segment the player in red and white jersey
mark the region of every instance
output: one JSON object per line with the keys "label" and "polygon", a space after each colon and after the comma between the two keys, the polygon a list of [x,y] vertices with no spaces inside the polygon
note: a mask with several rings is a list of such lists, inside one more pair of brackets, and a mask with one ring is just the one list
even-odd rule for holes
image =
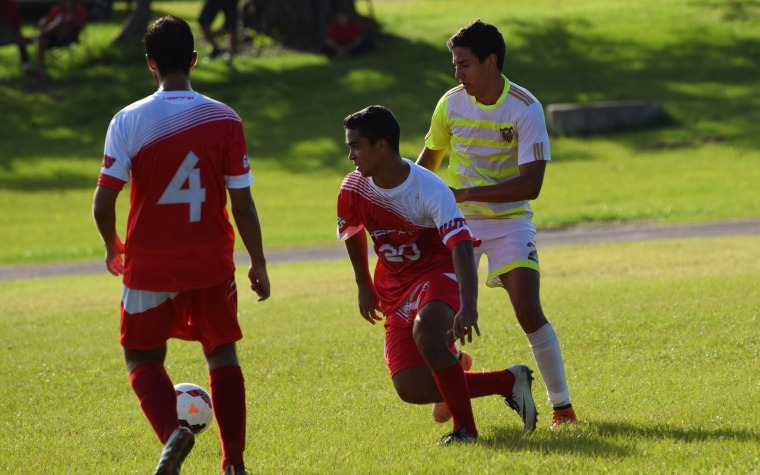
{"label": "player in red and white jersey", "polygon": [[[93,203],[93,216],[106,248],[106,267],[113,275],[124,275],[124,288],[121,305],[121,340],[132,387],[148,420],[165,447],[155,474],[176,474],[195,441],[192,431],[179,425],[174,386],[163,365],[169,337],[201,342],[207,362],[212,405],[222,444],[222,469],[227,473],[244,474],[243,450],[245,445],[246,413],[244,380],[234,344],[243,337],[237,319],[237,295],[233,257],[235,235],[226,210],[228,193],[237,228],[250,257],[249,280],[260,301],[268,298],[270,291],[259,220],[250,191],[252,180],[241,119],[231,108],[191,90],[189,72],[197,60],[192,32],[184,20],[168,16],[155,21],[144,38],[147,62],[158,86],[158,92],[121,110],[112,120],[106,138],[103,164]],[[117,235],[115,203],[125,183],[131,182],[130,205],[125,244]]]}
{"label": "player in red and white jersey", "polygon": [[[531,372],[525,365],[515,365],[503,371],[465,372],[456,356],[455,340],[472,342],[473,332],[479,336],[477,306],[477,271],[473,250],[473,238],[448,186],[433,173],[399,156],[400,128],[393,114],[383,106],[371,106],[346,117],[344,125],[350,160],[356,165],[356,170],[344,179],[338,197],[338,237],[345,242],[358,287],[359,311],[363,318],[373,324],[383,319],[375,311],[380,310],[385,316],[385,355],[395,389],[402,401],[417,404],[445,401],[453,417],[453,431],[442,439],[442,443],[475,442],[478,438],[470,398],[496,394],[505,397],[509,405],[519,413],[526,429],[534,429],[537,416],[531,394]],[[378,259],[373,281],[369,270],[366,233],[371,236]]]}

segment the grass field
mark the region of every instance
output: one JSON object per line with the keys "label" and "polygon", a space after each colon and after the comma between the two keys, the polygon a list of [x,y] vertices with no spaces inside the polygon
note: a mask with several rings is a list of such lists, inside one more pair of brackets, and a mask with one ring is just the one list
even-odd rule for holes
{"label": "grass field", "polygon": [[[241,293],[240,310],[245,338],[239,346],[248,390],[248,464],[254,473],[559,473],[756,473],[758,466],[760,383],[756,360],[760,350],[759,312],[760,237],[744,237],[548,247],[542,251],[544,304],[562,342],[573,401],[584,423],[557,431],[548,430],[549,406],[540,377],[533,390],[539,409],[539,428],[531,435],[522,434],[517,416],[495,397],[473,401],[482,439],[478,446],[444,448],[432,446],[450,427],[433,423],[429,407],[404,404],[394,394],[382,357],[382,328],[369,326],[357,315],[352,274],[348,261],[276,265],[270,269],[274,293],[269,301],[257,304],[250,293]],[[0,399],[4,401],[0,423],[0,473],[150,473],[162,448],[151,431],[128,384],[118,343],[119,280],[105,275],[10,281],[0,286]],[[482,336],[469,347],[476,369],[498,369],[520,361],[535,366],[515,319],[507,314],[502,291],[482,288],[480,303]],[[174,380],[208,384],[200,349],[193,343],[171,342],[167,368]],[[200,436],[183,469],[186,474],[210,474],[218,470],[220,444],[215,426]]]}
{"label": "grass field", "polygon": [[[760,181],[760,137],[754,132],[760,116],[760,8],[752,1],[685,0],[579,1],[538,0],[510,8],[487,0],[377,1],[372,5],[385,34],[376,51],[361,58],[332,62],[313,54],[266,49],[261,56],[241,55],[233,70],[223,63],[201,63],[193,74],[195,88],[236,108],[245,122],[256,182],[253,189],[261,215],[268,248],[334,244],[334,200],[342,177],[349,169],[341,125],[344,116],[371,103],[383,103],[396,112],[402,127],[402,154],[413,159],[419,153],[434,105],[443,92],[456,84],[445,40],[466,21],[479,17],[500,26],[509,45],[505,73],[513,80],[534,92],[545,105],[562,102],[638,99],[659,101],[670,120],[654,129],[589,137],[554,137],[552,144],[552,160],[541,197],[535,202],[537,226],[552,227],[581,223],[641,220],[671,222],[760,217],[757,185]],[[139,49],[120,50],[108,46],[119,31],[124,5],[119,2],[113,21],[89,25],[84,46],[51,68],[52,83],[43,87],[20,79],[16,50],[0,47],[0,111],[0,264],[90,259],[100,255],[101,247],[90,216],[91,197],[100,165],[105,131],[115,111],[155,90]],[[154,14],[174,13],[193,20],[201,7],[198,2],[156,2]],[[125,220],[126,196],[121,200],[120,219]],[[203,54],[206,46],[198,39],[198,50]]]}
{"label": "grass field", "polygon": [[[528,436],[520,431],[517,416],[494,397],[473,402],[482,438],[478,446],[443,448],[432,446],[450,428],[433,422],[428,408],[404,404],[395,396],[382,359],[382,328],[369,326],[357,315],[354,285],[349,261],[272,265],[273,297],[262,304],[244,292],[239,305],[245,338],[239,347],[248,390],[248,464],[253,473],[631,473],[757,473],[760,466],[760,374],[757,369],[760,352],[760,237],[728,237],[541,248],[543,305],[560,336],[574,403],[584,423],[553,432],[548,430],[549,407],[540,377],[533,389],[540,413],[538,430]],[[539,227],[626,221],[686,222],[760,217],[760,134],[760,7],[755,0],[605,0],[512,2],[435,0],[374,0],[373,5],[385,37],[373,54],[334,63],[313,54],[272,49],[240,56],[233,70],[223,63],[203,63],[192,73],[195,89],[233,105],[244,120],[256,180],[253,187],[268,249],[335,244],[335,199],[342,176],[349,171],[341,126],[342,117],[373,102],[391,106],[402,125],[402,154],[413,159],[420,150],[433,107],[442,93],[455,84],[445,41],[462,24],[477,17],[500,26],[508,44],[506,75],[535,93],[543,103],[634,99],[659,100],[669,119],[654,129],[577,138],[553,137],[552,157],[542,195],[533,205]],[[117,341],[120,280],[103,275],[3,281],[0,289],[0,471],[4,473],[151,473],[160,449],[129,386]],[[124,16],[121,2],[112,21],[88,26],[84,47],[60,56],[51,68],[52,82],[43,86],[21,79],[16,49],[0,47],[0,261],[0,265],[100,259],[102,251],[89,211],[108,121],[122,107],[154,91],[139,48],[121,50],[108,47]],[[502,292],[482,288],[480,302],[482,337],[470,346],[475,369],[497,369],[519,362],[536,365]],[[202,356],[196,344],[171,342],[167,368],[174,380],[208,385]],[[220,452],[216,427],[201,435],[182,473],[217,474]],[[171,13],[193,20],[201,8],[199,1],[152,2],[155,15]],[[127,196],[120,197],[120,225],[126,218]]]}

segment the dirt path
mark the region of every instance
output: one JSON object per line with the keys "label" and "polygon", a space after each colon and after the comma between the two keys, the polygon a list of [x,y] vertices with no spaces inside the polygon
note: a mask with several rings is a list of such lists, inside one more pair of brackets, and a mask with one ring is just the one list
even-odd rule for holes
{"label": "dirt path", "polygon": [[[570,244],[579,244],[599,242],[614,242],[661,239],[738,235],[760,235],[760,220],[660,225],[638,223],[586,225],[556,230],[539,230],[537,237],[538,247]],[[13,279],[36,278],[66,275],[81,275],[106,272],[102,261],[90,261],[86,262],[11,266],[0,266],[0,281]],[[346,258],[345,249],[336,243],[336,246],[267,251],[267,260],[270,265],[289,262],[296,262],[330,260]],[[236,261],[242,264],[247,263],[247,256],[243,254],[236,254]]]}

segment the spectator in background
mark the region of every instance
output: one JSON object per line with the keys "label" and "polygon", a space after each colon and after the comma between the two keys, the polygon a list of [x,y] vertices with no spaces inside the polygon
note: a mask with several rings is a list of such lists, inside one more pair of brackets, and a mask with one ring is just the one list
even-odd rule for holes
{"label": "spectator in background", "polygon": [[325,41],[325,52],[330,58],[337,57],[354,56],[372,50],[372,43],[369,37],[360,23],[355,17],[343,11],[339,11],[329,25],[328,28]]}
{"label": "spectator in background", "polygon": [[[214,59],[223,55],[227,61],[231,63],[233,55],[237,52],[237,33],[238,13],[237,0],[205,0],[198,20],[203,32],[204,37],[208,43],[212,46],[212,50],[206,59]],[[229,34],[229,51],[227,52],[220,47],[214,36],[211,26],[216,16],[221,10],[224,15],[224,24],[223,29]]]}
{"label": "spectator in background", "polygon": [[66,46],[79,40],[79,34],[87,22],[88,14],[85,6],[78,0],[61,0],[52,7],[45,17],[41,19],[39,25],[38,50],[37,54],[38,66],[38,77],[45,80],[47,76],[45,64],[45,56],[48,49],[56,47]]}
{"label": "spectator in background", "polygon": [[16,45],[19,50],[24,72],[28,73],[30,69],[29,55],[26,47],[28,40],[21,35],[21,19],[18,5],[16,0],[0,0],[0,46],[9,45]]}

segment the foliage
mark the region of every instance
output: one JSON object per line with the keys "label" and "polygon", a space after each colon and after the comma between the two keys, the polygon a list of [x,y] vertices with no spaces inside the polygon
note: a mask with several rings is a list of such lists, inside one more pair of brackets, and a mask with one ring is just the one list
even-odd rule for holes
{"label": "foliage", "polygon": [[[250,45],[231,67],[222,62],[201,62],[192,75],[195,89],[232,105],[244,120],[256,181],[253,190],[262,219],[267,248],[334,244],[335,196],[343,175],[353,169],[346,158],[341,122],[344,116],[371,103],[381,103],[393,109],[402,126],[401,154],[414,159],[420,151],[434,105],[442,93],[456,84],[445,42],[464,22],[479,17],[500,26],[508,44],[506,76],[533,91],[543,103],[640,99],[660,101],[671,121],[655,129],[578,138],[553,137],[552,157],[542,195],[534,204],[538,227],[556,227],[581,223],[641,220],[670,222],[754,218],[760,215],[755,183],[760,182],[760,136],[753,131],[760,118],[760,10],[751,2],[674,0],[670,2],[586,0],[579,2],[536,1],[505,8],[500,2],[439,0],[373,1],[375,18],[384,30],[376,51],[359,58],[332,62],[321,56],[290,51],[254,35],[255,48]],[[121,108],[155,90],[139,48],[123,50],[109,46],[124,17],[124,6],[119,4],[111,22],[89,24],[82,47],[56,53],[51,65],[52,82],[42,85],[21,78],[16,49],[0,48],[0,110],[0,264],[87,259],[102,253],[89,211],[108,121]],[[175,1],[153,3],[155,16],[171,13],[195,20],[201,3]],[[198,53],[203,57],[208,49],[196,28]],[[125,195],[120,200],[120,223],[126,218]],[[366,2],[356,2],[361,14],[368,14]]]}

